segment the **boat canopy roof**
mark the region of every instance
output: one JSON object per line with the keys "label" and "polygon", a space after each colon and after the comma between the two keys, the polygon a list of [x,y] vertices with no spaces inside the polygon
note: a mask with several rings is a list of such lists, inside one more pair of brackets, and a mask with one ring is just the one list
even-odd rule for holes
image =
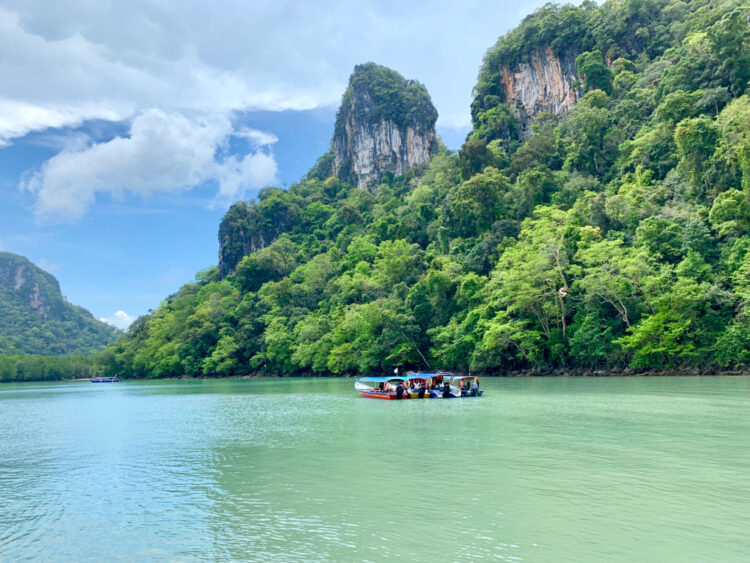
{"label": "boat canopy roof", "polygon": [[396,380],[401,381],[408,379],[404,376],[389,376],[387,377],[364,377],[358,378],[358,381],[365,382],[372,382],[376,383],[392,381]]}
{"label": "boat canopy roof", "polygon": [[371,382],[376,383],[392,381],[402,381],[418,379],[427,379],[439,376],[446,378],[462,379],[469,378],[474,378],[477,376],[457,376],[448,372],[435,372],[433,373],[411,373],[405,376],[397,375],[382,377],[370,376],[357,378],[357,380],[363,382]]}

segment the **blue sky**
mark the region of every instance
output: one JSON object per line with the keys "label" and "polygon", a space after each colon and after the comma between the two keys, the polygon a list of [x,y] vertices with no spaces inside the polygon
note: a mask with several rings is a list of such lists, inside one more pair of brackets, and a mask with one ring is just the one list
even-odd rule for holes
{"label": "blue sky", "polygon": [[22,254],[56,276],[68,300],[123,328],[194,277],[196,272],[217,263],[219,221],[232,201],[252,198],[263,185],[286,186],[298,180],[328,147],[338,102],[354,65],[371,60],[425,83],[439,112],[438,132],[450,148],[457,149],[468,131],[471,93],[484,52],[504,33],[544,2],[481,1],[404,3],[386,0],[274,1],[169,2],[138,0],[95,3],[70,0],[0,0],[0,60],[4,78],[0,86],[0,250]]}

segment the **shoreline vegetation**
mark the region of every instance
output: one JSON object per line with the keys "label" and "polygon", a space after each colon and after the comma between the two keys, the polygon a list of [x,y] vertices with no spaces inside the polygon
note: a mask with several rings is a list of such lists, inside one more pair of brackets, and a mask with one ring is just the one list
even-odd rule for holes
{"label": "shoreline vegetation", "polygon": [[[589,370],[573,369],[568,370],[556,369],[548,372],[529,370],[522,370],[510,372],[493,374],[475,374],[482,379],[501,379],[550,377],[559,378],[588,378],[655,377],[745,377],[750,376],[750,370],[700,370],[696,369],[680,370],[647,371],[637,372],[626,369]],[[122,379],[122,381],[178,381],[244,379],[276,379],[319,378],[354,379],[362,375],[343,375],[311,373],[288,375],[257,374],[249,375],[231,376],[173,377],[154,379],[140,378]],[[72,382],[88,382],[89,378],[82,379],[63,379],[59,381]]]}
{"label": "shoreline vegetation", "polygon": [[[521,370],[490,374],[475,374],[482,379],[525,378],[545,377],[568,378],[607,378],[630,377],[743,377],[750,376],[750,370],[702,369],[693,368],[683,369],[634,371],[626,369],[597,369],[593,370],[581,369]],[[234,376],[166,377],[156,379],[152,378],[122,378],[122,381],[177,381],[243,379],[322,378],[355,379],[362,375],[345,375],[323,374],[311,372],[307,373],[288,375],[258,374],[238,375]],[[47,382],[55,381],[70,382],[89,382],[91,377],[77,378],[6,380],[0,380],[0,383]]]}
{"label": "shoreline vegetation", "polygon": [[[567,378],[607,378],[630,377],[724,377],[741,377],[750,376],[750,370],[705,370],[691,369],[681,370],[645,371],[637,372],[625,369],[590,370],[572,369],[556,369],[549,371],[522,370],[491,374],[480,373],[474,374],[481,379],[528,378],[544,377]],[[182,381],[197,380],[246,379],[321,378],[354,379],[363,375],[345,375],[323,374],[311,372],[291,375],[258,374],[235,376],[226,376],[180,377],[153,379],[140,378],[136,379],[123,379],[123,381],[167,381],[178,380]]]}
{"label": "shoreline vegetation", "polygon": [[[335,377],[345,379],[360,377],[366,374],[299,371],[289,374],[258,372],[239,374],[222,374],[190,376],[135,377],[105,370],[96,356],[34,356],[30,355],[8,356],[0,355],[0,383],[36,382],[51,381],[87,381],[94,377],[116,375],[125,380],[141,381],[236,379],[319,377]],[[651,377],[712,376],[750,376],[750,369],[741,368],[733,369],[718,366],[700,367],[679,367],[664,369],[632,369],[628,367],[558,367],[542,366],[534,368],[482,371],[472,371],[471,374],[483,378],[556,377]],[[461,375],[469,374],[462,370],[445,370]]]}

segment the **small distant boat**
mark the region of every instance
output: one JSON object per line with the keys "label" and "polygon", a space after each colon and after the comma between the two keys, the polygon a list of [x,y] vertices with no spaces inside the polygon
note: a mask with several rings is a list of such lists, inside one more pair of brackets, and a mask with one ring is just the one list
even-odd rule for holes
{"label": "small distant boat", "polygon": [[93,383],[106,383],[119,382],[120,380],[118,376],[104,377],[99,376],[101,377],[92,378],[89,380]]}

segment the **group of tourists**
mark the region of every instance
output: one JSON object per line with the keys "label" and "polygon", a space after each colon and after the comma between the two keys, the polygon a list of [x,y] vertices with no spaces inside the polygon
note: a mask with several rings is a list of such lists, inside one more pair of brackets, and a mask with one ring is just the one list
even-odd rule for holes
{"label": "group of tourists", "polygon": [[394,400],[424,398],[449,398],[478,397],[482,395],[478,378],[470,375],[455,375],[447,372],[429,373],[410,373],[405,376],[399,376],[394,369],[395,376],[386,377],[364,377],[355,381],[355,387],[362,397]]}
{"label": "group of tourists", "polygon": [[381,390],[387,391],[395,391],[396,399],[409,398],[441,397],[445,398],[458,397],[475,397],[480,395],[479,382],[478,378],[456,378],[452,383],[443,375],[426,376],[422,378],[417,374],[412,374],[411,377],[396,382],[395,386],[381,383]]}

